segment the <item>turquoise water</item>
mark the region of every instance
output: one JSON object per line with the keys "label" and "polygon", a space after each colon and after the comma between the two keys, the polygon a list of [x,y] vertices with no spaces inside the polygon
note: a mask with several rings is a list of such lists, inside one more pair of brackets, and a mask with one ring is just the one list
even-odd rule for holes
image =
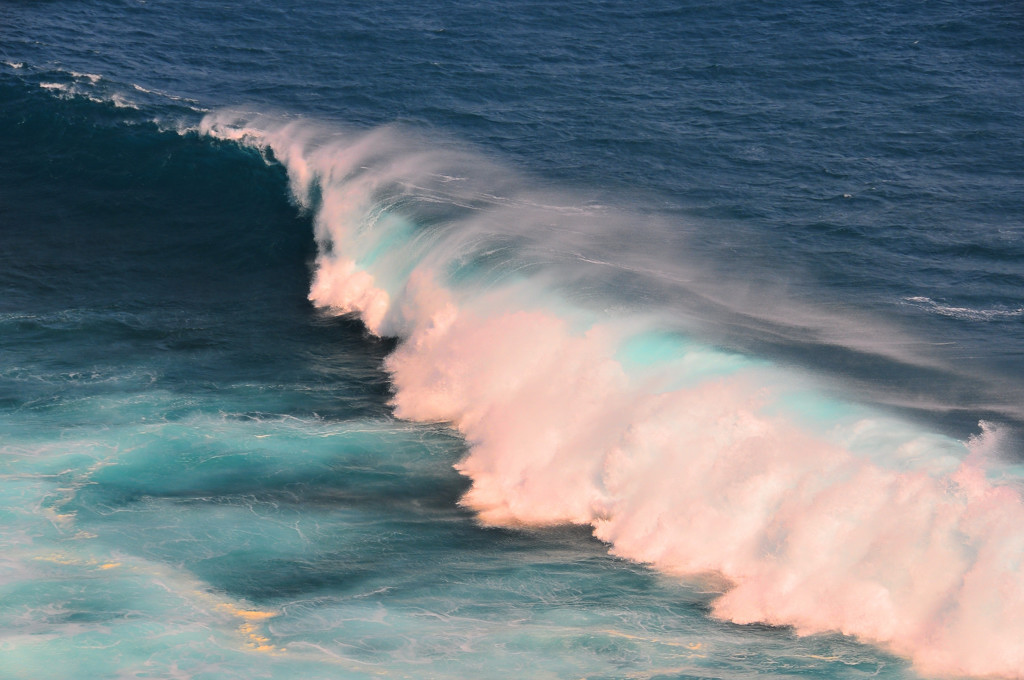
{"label": "turquoise water", "polygon": [[231,5],[151,2],[5,3],[0,15],[0,515],[0,676],[7,678],[696,678],[1019,677],[1024,671],[1020,404],[1024,392],[1024,224],[1020,12],[995,3],[728,5],[610,3],[350,6],[306,1]]}

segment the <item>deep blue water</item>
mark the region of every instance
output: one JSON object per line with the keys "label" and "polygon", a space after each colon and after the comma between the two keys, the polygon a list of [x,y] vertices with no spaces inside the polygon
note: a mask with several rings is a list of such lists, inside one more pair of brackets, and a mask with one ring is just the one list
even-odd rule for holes
{"label": "deep blue water", "polygon": [[4,678],[486,678],[1020,677],[1024,672],[1024,506],[1024,12],[1012,2],[619,3],[412,3],[0,2],[0,675]]}

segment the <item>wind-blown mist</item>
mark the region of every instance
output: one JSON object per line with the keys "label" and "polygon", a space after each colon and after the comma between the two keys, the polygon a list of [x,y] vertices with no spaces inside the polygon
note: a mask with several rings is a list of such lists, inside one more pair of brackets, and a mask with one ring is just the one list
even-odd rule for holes
{"label": "wind-blown mist", "polygon": [[461,501],[489,525],[589,524],[614,554],[681,576],[716,575],[729,584],[712,611],[726,620],[793,626],[800,634],[840,631],[905,654],[926,674],[1024,675],[1024,584],[1022,577],[1024,509],[1017,490],[988,479],[1001,434],[986,425],[968,442],[957,441],[874,408],[837,398],[800,372],[757,356],[716,349],[707,339],[729,314],[806,332],[800,340],[865,352],[908,366],[939,368],[942,362],[879,337],[897,331],[779,298],[775,319],[764,295],[742,309],[718,300],[709,304],[708,268],[659,255],[653,234],[673,238],[669,229],[645,224],[645,242],[632,240],[634,216],[538,188],[471,153],[417,142],[387,128],[352,136],[321,128],[220,114],[206,117],[201,132],[265,149],[287,168],[296,202],[314,212],[318,252],[309,299],[337,314],[357,314],[371,333],[401,339],[385,365],[393,378],[395,414],[405,419],[451,423],[471,447],[457,467],[473,484]]}

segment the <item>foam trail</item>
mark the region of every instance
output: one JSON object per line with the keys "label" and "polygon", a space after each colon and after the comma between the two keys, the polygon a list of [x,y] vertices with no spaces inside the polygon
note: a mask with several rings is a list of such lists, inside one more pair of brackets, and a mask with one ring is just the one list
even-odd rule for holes
{"label": "foam trail", "polygon": [[473,482],[462,502],[489,524],[513,526],[573,523],[589,525],[615,554],[679,575],[717,574],[730,585],[714,605],[714,615],[730,620],[792,626],[802,635],[838,630],[906,655],[925,675],[1024,676],[1024,505],[1012,485],[990,481],[987,471],[1001,440],[998,429],[989,425],[968,442],[954,441],[869,409],[826,398],[806,380],[762,360],[712,349],[688,338],[654,305],[626,307],[599,262],[630,272],[630,253],[582,252],[584,241],[618,245],[628,219],[594,208],[571,209],[469,153],[436,150],[387,129],[350,137],[314,127],[220,114],[205,118],[202,132],[267,148],[287,167],[297,201],[313,211],[320,250],[309,299],[336,312],[358,314],[371,332],[402,339],[386,363],[394,382],[396,415],[413,420],[449,422],[465,436],[471,451],[457,468]]}

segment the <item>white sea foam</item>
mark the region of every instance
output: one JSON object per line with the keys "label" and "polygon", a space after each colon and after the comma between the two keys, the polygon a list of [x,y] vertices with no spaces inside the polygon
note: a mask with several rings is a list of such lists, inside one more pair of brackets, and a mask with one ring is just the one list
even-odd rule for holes
{"label": "white sea foam", "polygon": [[944,304],[924,296],[904,297],[905,302],[912,305],[938,314],[964,320],[977,321],[990,321],[999,319],[1014,318],[1024,316],[1024,308],[1008,308],[978,309]]}
{"label": "white sea foam", "polygon": [[95,74],[80,72],[72,71],[68,72],[75,78],[88,80],[92,84],[96,84],[100,80],[102,76]]}
{"label": "white sea foam", "polygon": [[[139,105],[120,92],[102,92],[92,87],[99,80],[98,76],[87,85],[80,82],[65,83],[49,82],[40,82],[38,87],[56,92],[65,98],[79,97],[98,104],[111,104],[117,108],[139,110]],[[79,74],[88,77],[91,74]]]}
{"label": "white sea foam", "polygon": [[[323,307],[360,315],[370,332],[402,339],[386,364],[393,377],[395,413],[401,418],[452,423],[471,447],[458,469],[473,481],[463,501],[486,524],[513,526],[577,523],[590,526],[615,554],[682,576],[716,574],[730,584],[712,611],[726,620],[793,626],[801,635],[838,630],[907,655],[924,674],[1024,676],[1024,505],[1014,487],[988,479],[989,462],[1001,445],[999,429],[987,425],[969,442],[958,442],[881,414],[825,398],[805,380],[765,362],[713,349],[685,337],[668,319],[673,305],[628,307],[600,285],[608,266],[686,282],[707,280],[700,268],[672,263],[624,237],[632,226],[624,215],[579,215],[542,208],[560,201],[470,154],[426,147],[388,129],[350,137],[302,123],[281,124],[226,114],[208,116],[200,128],[208,134],[270,149],[288,171],[297,202],[314,211],[319,250],[309,299]],[[900,357],[900,345],[874,339],[880,323],[846,336],[847,323],[829,330],[814,309],[781,301],[759,315],[785,314],[787,331]],[[705,284],[687,289],[757,320],[755,296],[745,303],[735,291],[717,294]]]}
{"label": "white sea foam", "polygon": [[[205,114],[209,112],[207,108],[200,106],[196,100],[133,84],[120,84],[99,74],[57,69],[59,79],[71,76],[69,82],[59,82],[47,80],[39,82],[39,87],[57,93],[64,98],[81,98],[95,103],[112,105],[116,108],[140,111],[156,105],[156,110],[165,110],[168,103],[172,104],[179,112],[183,108],[189,111],[186,115],[194,118],[194,114]],[[181,128],[180,118],[163,112],[156,122],[162,127],[169,130],[177,130]],[[22,65],[7,64],[21,69]],[[47,77],[54,77],[51,72]]]}

